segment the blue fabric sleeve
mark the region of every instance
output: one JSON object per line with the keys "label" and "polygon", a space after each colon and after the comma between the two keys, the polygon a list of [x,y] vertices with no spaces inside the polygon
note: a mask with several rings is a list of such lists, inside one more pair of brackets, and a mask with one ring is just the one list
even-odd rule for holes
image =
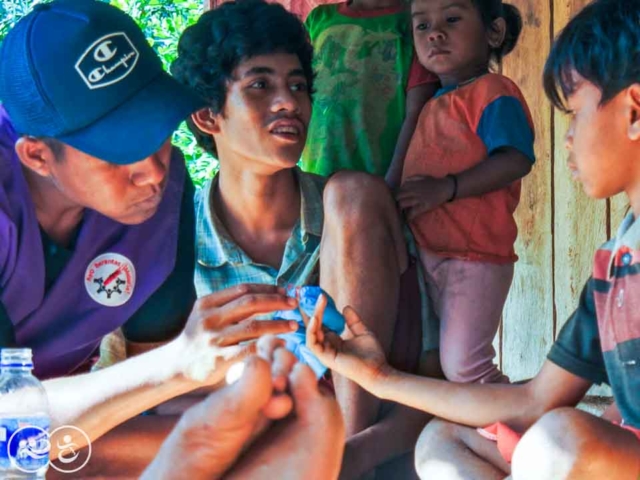
{"label": "blue fabric sleeve", "polygon": [[535,160],[534,147],[534,136],[521,102],[517,98],[510,96],[502,96],[491,102],[484,110],[478,126],[477,133],[485,144],[489,155],[499,148],[508,147],[515,148],[529,158],[533,164]]}

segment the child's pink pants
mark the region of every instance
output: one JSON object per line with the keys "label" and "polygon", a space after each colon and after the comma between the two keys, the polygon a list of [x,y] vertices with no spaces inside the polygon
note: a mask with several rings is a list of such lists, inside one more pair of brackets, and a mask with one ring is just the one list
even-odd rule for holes
{"label": "child's pink pants", "polygon": [[513,263],[504,264],[470,261],[442,257],[420,247],[419,252],[424,271],[429,294],[433,303],[433,308],[440,320],[440,356],[443,370],[448,380],[457,382],[506,383],[510,380],[503,375],[494,363],[495,351],[492,344],[500,323],[503,308],[512,282],[514,269]]}

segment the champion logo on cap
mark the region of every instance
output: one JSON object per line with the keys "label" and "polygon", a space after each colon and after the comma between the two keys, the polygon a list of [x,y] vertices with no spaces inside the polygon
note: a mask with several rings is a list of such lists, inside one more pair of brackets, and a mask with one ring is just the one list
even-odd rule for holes
{"label": "champion logo on cap", "polygon": [[83,54],[74,66],[90,90],[106,87],[122,80],[132,72],[138,61],[139,53],[124,31],[106,35],[95,41]]}
{"label": "champion logo on cap", "polygon": [[91,261],[86,270],[84,279],[86,291],[93,300],[102,305],[110,307],[115,307],[123,305],[132,297],[136,280],[136,275],[133,263],[125,256],[115,253],[106,253],[97,257]]}

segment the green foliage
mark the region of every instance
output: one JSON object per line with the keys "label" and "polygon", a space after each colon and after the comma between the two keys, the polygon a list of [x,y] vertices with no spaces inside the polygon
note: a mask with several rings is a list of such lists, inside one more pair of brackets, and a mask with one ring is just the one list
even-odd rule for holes
{"label": "green foliage", "polygon": [[3,39],[11,27],[21,18],[29,12],[34,5],[48,1],[49,0],[3,0],[0,3],[0,41]]}
{"label": "green foliage", "polygon": [[[180,35],[188,26],[194,23],[202,12],[203,0],[103,0],[121,9],[130,15],[138,24],[144,32],[150,43],[162,60],[167,71],[177,52],[177,46]],[[205,153],[199,148],[184,121],[173,136],[173,143],[181,149],[184,153],[189,171],[196,185],[200,186],[216,172],[218,167],[217,160]],[[35,4],[45,2],[50,0],[1,0],[0,5],[0,42],[9,30],[20,18],[28,13]]]}

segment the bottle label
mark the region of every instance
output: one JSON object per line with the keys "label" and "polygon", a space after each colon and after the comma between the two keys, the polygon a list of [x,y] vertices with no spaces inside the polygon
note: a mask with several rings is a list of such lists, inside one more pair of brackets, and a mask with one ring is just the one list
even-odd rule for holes
{"label": "bottle label", "polygon": [[26,473],[34,473],[47,468],[49,461],[50,442],[49,437],[50,419],[44,416],[15,418],[7,417],[0,417],[0,470],[16,470]]}

